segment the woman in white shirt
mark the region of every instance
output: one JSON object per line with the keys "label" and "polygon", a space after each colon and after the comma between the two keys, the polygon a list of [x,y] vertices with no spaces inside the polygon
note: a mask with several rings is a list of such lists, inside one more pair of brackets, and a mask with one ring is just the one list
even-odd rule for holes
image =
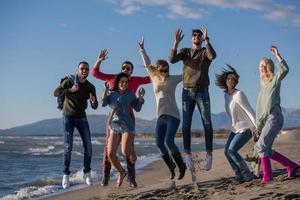
{"label": "woman in white shirt", "polygon": [[148,73],[152,83],[157,105],[156,113],[157,119],[155,134],[156,144],[160,151],[162,157],[166,164],[169,169],[171,175],[169,179],[173,179],[175,176],[175,165],[170,156],[169,153],[170,150],[171,154],[179,169],[179,173],[178,180],[182,179],[185,175],[186,167],[185,163],[184,163],[180,152],[177,146],[174,141],[177,130],[180,123],[180,119],[179,112],[176,102],[175,97],[175,93],[176,87],[182,80],[182,75],[170,75],[168,62],[164,60],[157,60],[155,66],[152,66],[149,58],[144,48],[144,39],[139,43],[140,49],[140,53],[142,57],[145,67]]}
{"label": "woman in white shirt", "polygon": [[235,179],[239,181],[251,181],[253,178],[253,176],[244,160],[238,152],[251,138],[252,134],[255,129],[255,118],[254,112],[249,103],[245,94],[241,91],[236,88],[237,83],[238,85],[239,76],[234,68],[228,65],[227,65],[229,69],[223,69],[222,73],[216,76],[216,85],[225,91],[225,96],[224,94],[225,102],[225,108],[230,120],[230,134],[226,143],[224,151],[226,157],[235,173]]}

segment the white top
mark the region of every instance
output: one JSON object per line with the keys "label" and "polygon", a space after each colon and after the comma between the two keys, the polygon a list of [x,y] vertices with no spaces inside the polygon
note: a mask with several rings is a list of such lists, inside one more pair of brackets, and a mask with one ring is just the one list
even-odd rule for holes
{"label": "white top", "polygon": [[255,128],[255,117],[254,112],[250,105],[246,96],[242,91],[236,90],[235,92],[231,94],[225,93],[224,97],[225,99],[225,107],[226,111],[229,116],[230,120],[230,130],[235,133],[240,133],[250,128],[253,132]]}
{"label": "white top", "polygon": [[148,56],[145,51],[146,50],[140,50],[140,53],[147,71],[152,81],[153,88],[157,104],[156,113],[157,118],[158,118],[162,115],[169,115],[174,117],[180,120],[180,116],[178,108],[176,103],[175,94],[176,87],[182,80],[182,75],[169,75],[167,79],[164,81],[160,81],[158,77],[153,74],[148,68],[148,67],[151,63],[151,62]]}

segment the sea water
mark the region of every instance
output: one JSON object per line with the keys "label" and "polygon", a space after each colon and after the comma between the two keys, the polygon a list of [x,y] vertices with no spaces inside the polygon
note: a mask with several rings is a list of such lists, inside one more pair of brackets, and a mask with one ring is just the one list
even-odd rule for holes
{"label": "sea water", "polygon": [[[62,192],[61,180],[63,173],[63,136],[0,136],[0,199],[3,200],[38,198],[54,193]],[[70,170],[72,172],[70,177],[71,189],[82,187],[86,186],[82,178],[83,174],[82,170],[83,166],[83,151],[81,138],[75,135],[74,139]],[[136,165],[137,172],[139,172],[153,161],[160,159],[159,151],[155,145],[155,140],[135,139],[135,148],[138,155],[138,159]],[[103,149],[105,142],[105,138],[96,136],[92,136],[93,153],[91,167],[93,172],[91,172],[94,183],[99,184],[101,179]],[[204,151],[204,140],[198,138],[192,140],[192,147],[193,151]],[[220,140],[214,142],[214,149],[224,147],[224,141]],[[181,151],[183,148],[181,139],[176,141]],[[116,179],[117,173],[112,170],[111,176]],[[119,156],[124,167],[127,165],[121,156]]]}

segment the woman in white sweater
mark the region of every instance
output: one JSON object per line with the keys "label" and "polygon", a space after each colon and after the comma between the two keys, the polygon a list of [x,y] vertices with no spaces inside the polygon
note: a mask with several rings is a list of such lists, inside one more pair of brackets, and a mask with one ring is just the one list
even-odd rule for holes
{"label": "woman in white sweater", "polygon": [[226,143],[224,151],[226,157],[235,173],[235,179],[239,181],[251,181],[253,178],[253,176],[244,160],[238,152],[251,138],[252,134],[255,129],[255,118],[254,112],[249,103],[245,94],[241,91],[236,88],[237,83],[238,85],[239,76],[234,68],[228,65],[229,70],[223,69],[222,73],[216,76],[216,85],[223,89],[225,93],[225,108],[230,120],[230,134]]}
{"label": "woman in white sweater", "polygon": [[144,48],[144,39],[139,43],[140,49],[140,53],[142,57],[145,67],[150,77],[152,83],[157,105],[156,113],[157,119],[155,134],[156,144],[160,151],[162,157],[170,171],[171,174],[170,179],[173,179],[175,176],[175,165],[170,156],[169,153],[170,150],[171,154],[179,169],[179,173],[178,180],[182,179],[185,175],[186,167],[178,148],[174,141],[177,130],[180,123],[180,117],[178,108],[176,102],[175,97],[175,93],[176,87],[182,80],[182,75],[170,75],[168,62],[164,60],[157,60],[155,66],[152,66],[149,58]]}

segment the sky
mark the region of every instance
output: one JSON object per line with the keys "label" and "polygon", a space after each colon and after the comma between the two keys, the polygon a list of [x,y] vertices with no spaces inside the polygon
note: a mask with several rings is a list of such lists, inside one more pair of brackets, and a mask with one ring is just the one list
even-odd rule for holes
{"label": "sky", "polygon": [[[215,74],[220,72],[227,63],[235,67],[240,76],[238,88],[246,93],[251,104],[254,109],[259,90],[258,67],[259,62],[262,57],[274,58],[269,49],[272,44],[277,45],[279,51],[290,67],[289,73],[282,83],[281,92],[282,107],[300,109],[299,79],[300,71],[300,0],[249,0],[245,1],[235,0],[25,0],[0,0],[0,129],[5,129],[46,119],[62,117],[62,113],[56,108],[57,104],[53,92],[58,85],[61,78],[70,73],[75,73],[78,63],[82,60],[86,60],[92,69],[97,56],[101,49],[108,49],[108,59],[102,63],[101,70],[106,73],[119,73],[123,60],[131,60],[134,64],[134,75],[146,76],[139,52],[138,42],[143,35],[145,42],[145,48],[153,63],[159,58],[167,59],[174,40],[174,31],[180,27],[185,35],[178,48],[191,47],[191,30],[195,28],[207,27],[210,41],[216,52],[217,56],[210,66],[210,87],[211,109],[212,113],[224,112],[224,93],[215,86]],[[154,119],[156,105],[151,84],[147,85],[144,108],[136,116],[145,119]],[[103,82],[89,75],[88,79],[96,86],[98,100],[103,90]],[[182,74],[182,61],[170,66],[170,74]],[[87,114],[106,114],[109,109],[100,107],[96,110],[87,108]],[[176,95],[177,104],[181,109],[181,100],[182,84],[177,86]]]}

